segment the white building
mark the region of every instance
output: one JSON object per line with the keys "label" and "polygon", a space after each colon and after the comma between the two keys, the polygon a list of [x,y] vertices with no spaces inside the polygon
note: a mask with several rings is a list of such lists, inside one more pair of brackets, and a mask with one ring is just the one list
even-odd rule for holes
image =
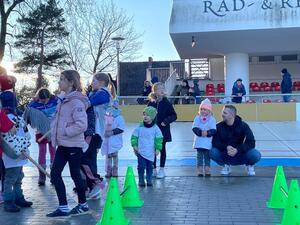
{"label": "white building", "polygon": [[232,85],[237,78],[242,78],[248,93],[249,81],[281,81],[281,68],[287,68],[292,75],[293,80],[300,80],[300,0],[173,0],[173,5],[170,23],[170,35],[179,54],[182,59],[193,59],[205,57],[209,57],[209,74],[212,81],[225,81],[225,94],[230,96]]}

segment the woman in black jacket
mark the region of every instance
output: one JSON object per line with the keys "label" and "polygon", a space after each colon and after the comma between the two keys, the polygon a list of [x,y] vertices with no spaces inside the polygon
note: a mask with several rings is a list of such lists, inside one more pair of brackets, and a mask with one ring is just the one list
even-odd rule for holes
{"label": "woman in black jacket", "polygon": [[154,84],[152,88],[152,92],[149,95],[149,100],[148,106],[152,106],[156,108],[158,112],[157,115],[156,119],[156,123],[159,127],[163,135],[163,145],[162,149],[160,153],[160,169],[157,175],[156,166],[156,156],[154,162],[154,167],[153,176],[157,176],[157,178],[164,178],[165,174],[164,170],[166,159],[166,142],[171,142],[172,140],[170,129],[170,124],[175,121],[176,121],[177,117],[177,115],[172,105],[165,96],[163,83],[158,82]]}

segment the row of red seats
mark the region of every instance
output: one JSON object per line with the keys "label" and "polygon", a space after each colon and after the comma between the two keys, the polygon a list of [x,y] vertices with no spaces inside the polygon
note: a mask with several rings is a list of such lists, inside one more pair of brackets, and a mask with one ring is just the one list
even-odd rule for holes
{"label": "row of red seats", "polygon": [[[268,99],[263,99],[262,102],[265,103],[272,103],[272,100]],[[256,103],[256,101],[254,100],[249,99],[250,100],[248,100],[245,102],[249,104]],[[274,100],[273,102],[277,103],[281,103],[284,101],[280,99],[276,99],[278,100]],[[298,102],[294,99],[290,99],[289,103],[290,102]]]}
{"label": "row of red seats", "polygon": [[[206,95],[215,95],[215,89],[214,84],[208,84],[206,85],[206,89],[205,91]],[[223,83],[219,83],[221,84],[217,84],[217,89],[216,89],[218,93],[224,93],[225,91],[225,87]]]}

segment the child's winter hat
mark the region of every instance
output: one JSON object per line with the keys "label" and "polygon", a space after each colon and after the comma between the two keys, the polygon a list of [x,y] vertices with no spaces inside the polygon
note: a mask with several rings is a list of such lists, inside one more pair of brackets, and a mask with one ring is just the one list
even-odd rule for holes
{"label": "child's winter hat", "polygon": [[201,102],[201,103],[199,107],[199,111],[200,113],[201,109],[206,109],[210,111],[212,111],[212,105],[209,99],[207,98],[205,99]]}
{"label": "child's winter hat", "polygon": [[7,90],[11,89],[15,87],[16,79],[15,77],[6,75],[4,74],[0,74],[0,90],[4,91]]}
{"label": "child's winter hat", "polygon": [[153,107],[151,106],[149,106],[144,109],[144,113],[152,119],[150,120],[154,120],[157,114],[157,110]]}
{"label": "child's winter hat", "polygon": [[17,106],[17,101],[16,97],[14,93],[10,91],[5,91],[0,94],[0,97],[2,108],[7,109],[10,111],[14,112],[16,110]]}

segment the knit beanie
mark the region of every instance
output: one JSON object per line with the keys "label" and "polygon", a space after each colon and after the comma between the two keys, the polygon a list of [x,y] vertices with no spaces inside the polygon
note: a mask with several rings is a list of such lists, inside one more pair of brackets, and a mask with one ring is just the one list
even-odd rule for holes
{"label": "knit beanie", "polygon": [[0,90],[4,91],[7,90],[11,89],[15,87],[16,79],[14,76],[11,76],[0,74]]}
{"label": "knit beanie", "polygon": [[17,107],[17,101],[16,97],[14,93],[10,91],[5,91],[0,94],[0,97],[2,108],[7,109],[12,112],[15,112]]}
{"label": "knit beanie", "polygon": [[212,105],[209,99],[207,98],[205,99],[201,102],[201,103],[199,107],[199,111],[200,113],[201,109],[206,109],[210,111],[212,111]]}
{"label": "knit beanie", "polygon": [[151,106],[149,106],[144,109],[144,113],[152,119],[150,120],[154,120],[157,114],[157,110],[153,107]]}

